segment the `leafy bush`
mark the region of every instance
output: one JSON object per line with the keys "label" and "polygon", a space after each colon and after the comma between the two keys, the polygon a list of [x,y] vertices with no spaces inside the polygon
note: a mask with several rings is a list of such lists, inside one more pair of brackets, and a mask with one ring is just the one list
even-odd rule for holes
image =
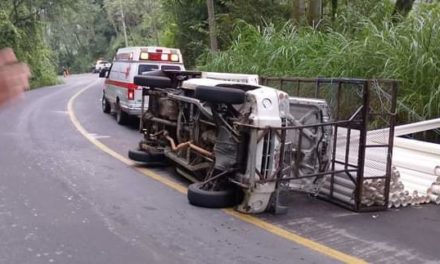
{"label": "leafy bush", "polygon": [[288,23],[280,27],[269,25],[265,27],[258,27],[246,24],[237,25],[236,39],[228,50],[213,54],[208,52],[200,58],[199,63],[202,70],[229,72],[254,73],[265,76],[340,77],[383,78],[398,79],[402,81],[400,96],[403,103],[409,106],[422,116],[428,118],[440,116],[440,25],[440,7],[435,5],[420,7],[401,23],[393,24],[389,18],[379,23],[366,18],[353,25],[351,29],[345,29],[340,33],[328,27],[324,30],[317,30],[310,28],[302,28],[298,29]]}
{"label": "leafy bush", "polygon": [[39,22],[30,22],[32,21],[22,22],[19,27],[13,23],[6,11],[0,9],[0,31],[2,35],[0,39],[0,48],[9,47],[13,48],[17,56],[18,60],[25,62],[29,65],[32,73],[31,82],[31,88],[51,85],[57,83],[57,78],[52,60],[53,60],[51,51],[47,47],[43,38],[43,25]]}

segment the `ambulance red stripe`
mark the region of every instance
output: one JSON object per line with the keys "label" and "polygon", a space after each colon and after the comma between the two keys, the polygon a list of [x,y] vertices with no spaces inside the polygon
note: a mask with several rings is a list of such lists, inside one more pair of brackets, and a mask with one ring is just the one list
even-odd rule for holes
{"label": "ambulance red stripe", "polygon": [[133,83],[119,82],[121,81],[109,80],[107,79],[105,82],[105,84],[112,85],[124,88],[131,89],[137,89],[138,85],[137,85]]}

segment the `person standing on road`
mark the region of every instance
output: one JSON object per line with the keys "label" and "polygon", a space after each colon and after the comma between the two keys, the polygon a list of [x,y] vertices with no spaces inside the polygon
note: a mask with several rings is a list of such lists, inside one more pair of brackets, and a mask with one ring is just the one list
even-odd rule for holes
{"label": "person standing on road", "polygon": [[67,68],[63,66],[63,76],[66,77],[68,76],[68,69]]}
{"label": "person standing on road", "polygon": [[30,71],[27,65],[18,61],[12,49],[6,48],[0,50],[0,106],[13,99],[19,97],[23,93],[25,89],[29,88],[29,83]]}

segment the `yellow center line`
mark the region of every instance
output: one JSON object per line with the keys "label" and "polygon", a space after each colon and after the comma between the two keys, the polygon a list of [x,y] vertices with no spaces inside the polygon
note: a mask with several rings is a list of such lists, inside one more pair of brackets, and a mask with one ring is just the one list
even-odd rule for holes
{"label": "yellow center line", "polygon": [[[335,259],[344,263],[367,263],[367,262],[359,258],[347,254],[306,238],[287,230],[258,218],[251,215],[240,213],[232,209],[223,209],[224,212],[236,218],[260,228],[272,234],[308,248]],[[113,150],[92,136],[81,124],[77,118],[74,111],[73,106],[75,99],[83,93],[83,92],[96,84],[96,81],[81,90],[71,97],[68,102],[67,109],[71,121],[77,130],[89,141],[102,151],[136,170],[144,175],[157,181],[181,193],[186,194],[187,190],[186,186],[171,180],[154,172],[155,171],[145,168],[136,166],[136,163]]]}

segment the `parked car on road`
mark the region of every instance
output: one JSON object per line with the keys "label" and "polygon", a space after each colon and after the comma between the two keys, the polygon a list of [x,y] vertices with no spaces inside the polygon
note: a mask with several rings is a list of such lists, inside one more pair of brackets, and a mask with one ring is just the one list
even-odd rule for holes
{"label": "parked car on road", "polygon": [[[127,47],[118,50],[111,68],[100,73],[100,77],[106,78],[102,98],[102,108],[103,112],[108,113],[112,112],[116,114],[116,119],[118,124],[125,124],[128,120],[130,116],[140,116],[142,105],[142,87],[134,84],[134,77],[144,73],[156,70],[174,70],[181,71],[185,69],[181,53],[179,49],[175,49],[162,47]],[[145,104],[144,107],[147,108],[149,104]]]}
{"label": "parked car on road", "polygon": [[111,67],[111,63],[107,61],[103,60],[97,60],[96,64],[94,66],[92,71],[94,72],[92,73],[98,73],[105,69],[109,69]]}

